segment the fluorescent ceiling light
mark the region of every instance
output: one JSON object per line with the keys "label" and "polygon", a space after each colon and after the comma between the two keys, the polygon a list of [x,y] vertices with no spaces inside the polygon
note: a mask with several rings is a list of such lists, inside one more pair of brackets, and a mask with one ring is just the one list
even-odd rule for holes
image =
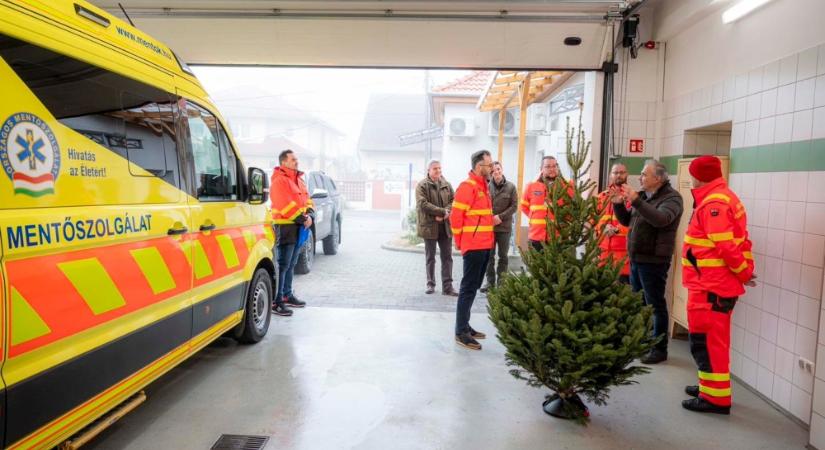
{"label": "fluorescent ceiling light", "polygon": [[722,19],[725,24],[733,22],[739,19],[765,4],[771,0],[742,0],[722,13]]}

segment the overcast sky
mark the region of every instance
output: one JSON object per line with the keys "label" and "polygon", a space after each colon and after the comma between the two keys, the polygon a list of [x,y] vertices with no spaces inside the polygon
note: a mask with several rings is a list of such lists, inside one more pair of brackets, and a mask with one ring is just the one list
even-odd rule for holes
{"label": "overcast sky", "polygon": [[[254,86],[280,96],[286,101],[325,120],[347,135],[345,144],[348,149],[354,148],[357,142],[368,98],[371,93],[425,93],[425,70],[292,68],[194,66],[194,71],[210,95],[232,87]],[[470,73],[466,71],[444,70],[430,70],[430,86],[436,86]]]}

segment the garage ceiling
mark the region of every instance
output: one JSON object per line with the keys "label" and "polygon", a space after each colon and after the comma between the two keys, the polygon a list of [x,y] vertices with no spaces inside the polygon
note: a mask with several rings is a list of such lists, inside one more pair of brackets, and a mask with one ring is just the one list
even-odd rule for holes
{"label": "garage ceiling", "polygon": [[[550,0],[516,1],[453,0],[447,1],[286,1],[252,0],[221,1],[213,0],[120,0],[136,26],[169,45],[188,64],[305,66],[525,69],[597,69],[608,56],[611,46],[611,24],[627,9],[641,0],[621,1]],[[115,15],[123,17],[116,0],[91,0]],[[573,47],[562,44],[566,37],[580,37],[582,44]]]}

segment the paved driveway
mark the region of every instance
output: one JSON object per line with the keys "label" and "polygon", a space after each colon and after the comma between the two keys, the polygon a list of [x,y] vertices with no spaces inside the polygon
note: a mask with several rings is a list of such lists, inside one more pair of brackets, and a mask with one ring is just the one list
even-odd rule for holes
{"label": "paved driveway", "polygon": [[[374,211],[345,211],[343,226],[343,242],[337,255],[325,256],[319,243],[313,268],[308,275],[296,275],[293,285],[297,296],[312,306],[326,306],[383,309],[403,309],[427,311],[455,311],[456,297],[441,296],[440,289],[431,295],[424,294],[426,283],[424,255],[420,254],[390,251],[381,248],[382,244],[399,235],[401,220],[399,212]],[[461,256],[454,256],[453,278],[456,291],[459,287],[462,270]],[[474,312],[486,312],[486,297],[479,293],[473,307]],[[436,266],[436,274],[440,277],[440,266]],[[441,284],[438,277],[437,286]]]}

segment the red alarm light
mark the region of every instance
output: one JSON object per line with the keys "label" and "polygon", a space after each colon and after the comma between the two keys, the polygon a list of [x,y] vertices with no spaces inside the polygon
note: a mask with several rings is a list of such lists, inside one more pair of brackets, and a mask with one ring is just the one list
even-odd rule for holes
{"label": "red alarm light", "polygon": [[656,42],[651,40],[646,42],[645,41],[644,47],[648,49],[655,49],[656,47]]}

